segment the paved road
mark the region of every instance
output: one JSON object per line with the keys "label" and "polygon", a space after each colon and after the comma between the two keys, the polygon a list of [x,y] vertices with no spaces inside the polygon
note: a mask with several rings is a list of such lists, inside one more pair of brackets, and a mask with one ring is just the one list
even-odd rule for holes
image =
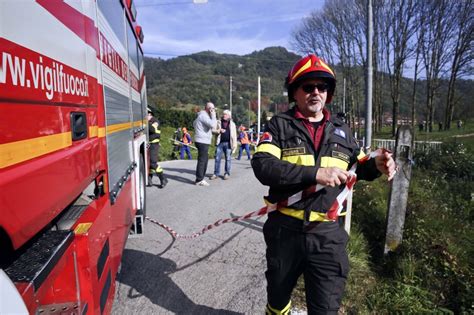
{"label": "paved road", "polygon": [[[129,239],[124,253],[121,272],[118,276],[116,298],[113,309],[114,314],[262,314],[266,301],[265,290],[266,282],[264,277],[265,265],[265,248],[262,231],[265,217],[249,219],[245,221],[225,224],[209,231],[200,237],[189,240],[173,240],[165,230],[147,221],[145,225],[145,236]],[[263,197],[268,189],[256,180],[248,160],[232,160],[232,174],[229,180],[218,179],[210,182],[210,187],[200,187],[194,185],[196,161],[179,160],[160,163],[169,179],[169,183],[163,190],[156,187],[147,188],[147,215],[169,226],[181,234],[189,234],[200,231],[204,226],[213,223],[219,219],[242,215],[257,210],[263,206]],[[214,160],[209,160],[208,173],[210,176],[214,168]]]}

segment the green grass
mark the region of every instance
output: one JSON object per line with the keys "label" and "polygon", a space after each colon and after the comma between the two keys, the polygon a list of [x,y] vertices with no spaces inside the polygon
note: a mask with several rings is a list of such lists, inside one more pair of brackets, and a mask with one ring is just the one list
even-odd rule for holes
{"label": "green grass", "polygon": [[[451,142],[462,143],[467,146],[470,150],[474,151],[474,120],[468,120],[463,123],[463,127],[460,129],[457,128],[455,122],[450,130],[445,130],[439,131],[437,125],[435,127],[432,132],[419,131],[418,128],[415,128],[415,139],[418,141],[432,141]],[[382,139],[393,139],[391,132],[391,126],[384,126],[381,132],[375,133],[373,134],[373,138]],[[362,135],[366,132],[363,128],[360,135]]]}
{"label": "green grass", "polygon": [[[474,191],[474,151],[465,149],[464,138],[460,142],[444,144],[440,152],[433,152],[417,157],[413,170],[410,186],[402,242],[395,252],[385,255],[383,253],[385,238],[389,185],[384,177],[371,182],[358,182],[354,192],[351,237],[348,248],[351,268],[340,313],[345,314],[470,314],[474,313],[474,242],[474,201],[472,195]],[[304,287],[301,282],[293,294],[300,308],[304,309]]]}

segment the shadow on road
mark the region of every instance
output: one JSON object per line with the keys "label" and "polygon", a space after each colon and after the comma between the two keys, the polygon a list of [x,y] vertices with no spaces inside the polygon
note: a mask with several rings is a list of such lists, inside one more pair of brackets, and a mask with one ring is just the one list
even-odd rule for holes
{"label": "shadow on road", "polygon": [[183,168],[163,168],[167,179],[189,184],[193,184],[194,185],[196,183],[192,180],[178,175],[172,175],[169,173],[176,173],[181,174],[185,173],[190,174],[195,174],[195,170],[191,170]]}
{"label": "shadow on road", "polygon": [[213,308],[195,303],[190,299],[186,295],[174,282],[169,275],[177,270],[176,265],[173,261],[161,257],[157,255],[131,249],[124,249],[122,268],[117,280],[121,283],[131,287],[127,296],[130,299],[146,296],[152,303],[176,314],[212,314],[226,315],[241,314],[236,312]]}

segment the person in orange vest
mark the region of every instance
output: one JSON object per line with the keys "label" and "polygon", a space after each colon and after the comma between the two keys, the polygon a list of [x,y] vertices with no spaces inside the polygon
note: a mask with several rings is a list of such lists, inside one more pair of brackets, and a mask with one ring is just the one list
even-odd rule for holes
{"label": "person in orange vest", "polygon": [[192,144],[192,139],[190,135],[187,130],[187,128],[183,127],[182,130],[183,134],[181,140],[182,144],[183,143],[180,150],[180,159],[184,159],[186,153],[188,159],[191,160],[192,158],[192,154],[191,154],[189,145]]}
{"label": "person in orange vest", "polygon": [[239,129],[239,133],[238,140],[239,140],[241,144],[238,155],[237,160],[240,160],[242,155],[243,150],[245,149],[249,161],[251,159],[250,152],[250,141],[247,132],[244,130],[246,129],[245,126],[240,126]]}

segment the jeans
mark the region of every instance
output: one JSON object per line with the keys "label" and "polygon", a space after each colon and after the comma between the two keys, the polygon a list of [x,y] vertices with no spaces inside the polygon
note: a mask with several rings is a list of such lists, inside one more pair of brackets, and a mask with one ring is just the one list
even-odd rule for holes
{"label": "jeans", "polygon": [[208,149],[210,145],[208,144],[200,143],[196,142],[195,144],[198,150],[198,154],[196,172],[196,182],[199,182],[203,180],[207,169],[208,159]]}
{"label": "jeans", "polygon": [[229,142],[222,142],[217,145],[216,149],[215,166],[214,175],[219,176],[220,172],[220,167],[222,155],[223,152],[225,156],[225,174],[230,175],[231,167],[231,155],[232,151]]}
{"label": "jeans", "polygon": [[246,144],[241,144],[239,151],[239,154],[237,160],[241,160],[239,159],[241,158],[244,148],[247,154],[248,159],[250,160],[250,148],[248,143]]}
{"label": "jeans", "polygon": [[184,159],[185,157],[185,152],[187,156],[190,161],[192,159],[191,150],[190,152],[190,147],[188,146],[183,145],[180,150],[180,159]]}

